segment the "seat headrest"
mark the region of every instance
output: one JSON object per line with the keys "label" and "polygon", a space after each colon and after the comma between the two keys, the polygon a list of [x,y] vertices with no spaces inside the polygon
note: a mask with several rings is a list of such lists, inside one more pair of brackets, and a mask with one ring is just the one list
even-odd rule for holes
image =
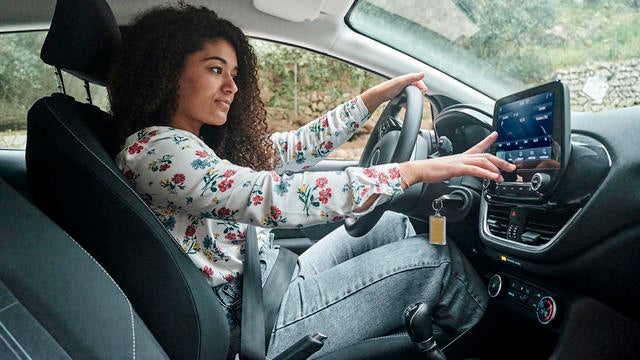
{"label": "seat headrest", "polygon": [[121,36],[116,19],[105,0],[57,0],[56,6],[49,31],[42,48],[40,56],[45,63],[62,69],[79,77],[84,80],[100,85],[106,85],[110,62],[121,43]]}

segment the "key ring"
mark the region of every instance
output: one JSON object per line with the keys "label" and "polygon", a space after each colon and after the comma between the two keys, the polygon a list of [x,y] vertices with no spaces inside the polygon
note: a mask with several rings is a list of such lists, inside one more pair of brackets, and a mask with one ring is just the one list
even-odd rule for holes
{"label": "key ring", "polygon": [[434,199],[432,203],[432,207],[436,213],[440,213],[439,212],[443,207],[443,203],[442,199],[438,198],[436,199]]}

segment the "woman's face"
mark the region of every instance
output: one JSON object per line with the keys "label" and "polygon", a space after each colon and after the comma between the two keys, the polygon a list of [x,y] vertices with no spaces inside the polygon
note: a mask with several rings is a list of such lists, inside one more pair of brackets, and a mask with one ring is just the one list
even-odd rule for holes
{"label": "woman's face", "polygon": [[206,41],[202,49],[191,54],[187,57],[178,82],[179,88],[178,92],[177,109],[170,123],[172,127],[189,131],[198,135],[202,124],[217,125],[223,125],[227,120],[227,115],[235,94],[238,89],[234,81],[238,68],[236,53],[233,47],[227,40]]}

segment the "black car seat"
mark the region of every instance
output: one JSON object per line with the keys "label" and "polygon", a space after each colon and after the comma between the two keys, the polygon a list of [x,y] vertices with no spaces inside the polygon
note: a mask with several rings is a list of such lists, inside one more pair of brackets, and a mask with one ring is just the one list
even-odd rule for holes
{"label": "black car seat", "polygon": [[[198,269],[194,266],[140,197],[130,188],[112,159],[112,147],[102,145],[107,143],[110,116],[93,105],[81,103],[62,93],[57,93],[37,101],[28,112],[28,135],[26,155],[28,185],[35,203],[102,264],[124,291],[157,340],[172,359],[225,359],[229,340],[229,330],[225,316],[211,289]],[[108,5],[103,0],[59,0],[41,54],[44,62],[89,82],[105,85],[109,60],[120,42],[120,33],[115,19]]]}
{"label": "black car seat", "polygon": [[71,238],[19,193],[0,178],[0,287],[0,359],[164,359],[168,357],[143,323],[126,296],[104,269]]}
{"label": "black car seat", "polygon": [[[111,116],[91,105],[78,102],[66,95],[57,93],[36,102],[28,113],[28,135],[26,156],[28,184],[35,203],[67,231],[104,266],[122,288],[155,337],[172,359],[213,359],[226,358],[229,338],[229,329],[222,310],[206,281],[140,197],[129,186],[112,159],[117,150],[107,142]],[[105,84],[109,60],[119,43],[119,28],[105,0],[58,0],[49,32],[40,56],[48,64],[96,84]],[[327,355],[331,359],[381,359],[410,358],[417,355],[408,336],[400,334],[365,341]]]}

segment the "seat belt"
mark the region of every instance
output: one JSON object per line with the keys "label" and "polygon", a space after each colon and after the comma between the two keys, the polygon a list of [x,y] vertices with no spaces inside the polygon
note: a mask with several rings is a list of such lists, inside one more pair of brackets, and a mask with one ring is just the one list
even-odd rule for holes
{"label": "seat belt", "polygon": [[298,256],[287,248],[280,247],[276,261],[265,283],[264,289],[267,291],[263,293],[264,302],[265,338],[266,349],[268,349],[270,338],[275,325],[281,304],[289,285],[296,265]]}
{"label": "seat belt", "polygon": [[240,357],[240,360],[264,360],[273,328],[277,317],[282,299],[288,288],[297,260],[297,255],[285,248],[280,248],[276,261],[265,283],[266,292],[263,298],[263,290],[261,284],[261,270],[259,261],[257,235],[255,227],[249,224],[246,231],[246,238],[243,284]]}
{"label": "seat belt", "polygon": [[255,226],[249,225],[245,234],[246,243],[245,248],[245,257],[244,266],[241,320],[241,333],[240,360],[264,360],[266,352],[265,341],[265,329],[263,301],[261,281],[261,271],[259,262],[257,238]]}

